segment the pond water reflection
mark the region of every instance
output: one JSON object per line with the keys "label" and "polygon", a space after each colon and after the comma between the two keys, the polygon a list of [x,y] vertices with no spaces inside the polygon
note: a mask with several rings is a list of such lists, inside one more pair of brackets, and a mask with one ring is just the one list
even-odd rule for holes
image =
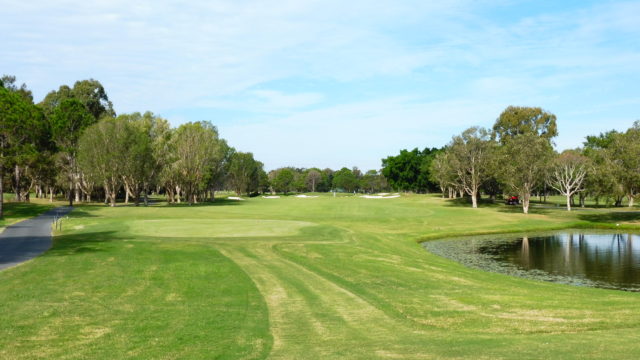
{"label": "pond water reflection", "polygon": [[519,276],[580,285],[635,291],[640,291],[640,235],[629,233],[614,233],[588,232],[580,230],[570,230],[559,232],[528,235],[496,237],[478,237],[428,242],[424,244],[429,251],[461,262],[469,266]]}

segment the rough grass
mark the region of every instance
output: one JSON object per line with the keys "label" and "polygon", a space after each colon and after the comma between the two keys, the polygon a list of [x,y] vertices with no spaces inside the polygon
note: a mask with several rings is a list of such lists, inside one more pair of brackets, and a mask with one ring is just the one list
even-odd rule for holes
{"label": "rough grass", "polygon": [[538,282],[474,270],[428,253],[418,244],[419,240],[457,235],[588,226],[610,227],[612,222],[623,221],[623,226],[636,227],[636,210],[583,210],[570,213],[554,208],[535,208],[528,216],[506,206],[486,206],[476,210],[432,196],[406,196],[399,199],[369,199],[327,196],[318,198],[249,199],[243,202],[220,202],[214,206],[168,206],[161,204],[148,208],[87,206],[75,209],[50,253],[26,264],[0,273],[0,358],[267,358],[280,359],[380,358],[419,359],[442,358],[640,358],[640,347],[635,339],[640,325],[639,294]]}

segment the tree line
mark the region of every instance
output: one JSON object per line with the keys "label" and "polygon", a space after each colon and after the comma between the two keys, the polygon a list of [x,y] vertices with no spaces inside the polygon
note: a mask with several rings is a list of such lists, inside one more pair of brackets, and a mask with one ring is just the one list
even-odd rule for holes
{"label": "tree line", "polygon": [[72,87],[64,85],[48,93],[40,103],[34,103],[32,92],[23,84],[18,87],[15,77],[5,75],[0,80],[0,201],[8,185],[15,194],[15,201],[29,201],[30,194],[51,199],[62,193],[71,204],[81,201],[91,201],[99,197],[114,207],[117,197],[124,197],[125,202],[133,201],[137,206],[142,200],[147,205],[150,193],[165,193],[169,202],[193,203],[214,199],[215,190],[230,187],[242,193],[250,192],[262,178],[267,178],[262,163],[254,159],[251,153],[237,151],[219,136],[217,129],[209,121],[190,122],[171,129],[168,121],[150,112],[125,114],[116,114],[104,88],[99,81],[93,79],[78,81]]}
{"label": "tree line", "polygon": [[375,169],[364,174],[358,168],[337,170],[312,168],[308,169],[280,168],[267,173],[262,163],[254,158],[253,153],[237,151],[219,136],[217,128],[207,121],[191,122],[172,128],[167,120],[150,112],[140,113],[116,114],[105,89],[99,81],[93,79],[77,81],[73,86],[63,85],[47,94],[41,102],[34,102],[33,95],[24,83],[19,87],[14,76],[5,75],[0,80],[0,200],[8,186],[14,194],[16,201],[29,201],[30,194],[51,200],[62,193],[72,206],[74,202],[102,200],[113,207],[118,199],[128,202],[149,204],[149,194],[164,194],[170,203],[212,201],[217,190],[234,190],[238,195],[270,192],[313,191],[380,191],[386,188],[386,180]]}
{"label": "tree line", "polygon": [[386,179],[382,173],[376,170],[370,170],[364,173],[356,167],[350,168],[344,167],[337,171],[327,168],[322,170],[318,168],[301,168],[285,167],[270,171],[264,182],[266,184],[265,191],[286,193],[293,192],[327,192],[331,191],[346,192],[361,192],[372,193],[388,190],[388,185]]}
{"label": "tree line", "polygon": [[5,189],[10,187],[17,201],[29,201],[30,194],[52,200],[54,196],[63,194],[72,206],[73,202],[102,200],[114,207],[118,198],[128,202],[149,204],[149,194],[164,194],[170,203],[213,201],[217,190],[232,190],[239,194],[346,191],[351,192],[378,192],[390,189],[420,193],[441,191],[443,195],[451,198],[467,196],[475,209],[481,193],[493,198],[500,194],[520,196],[524,213],[528,212],[532,194],[553,192],[565,195],[569,211],[576,195],[582,206],[587,195],[599,202],[621,206],[625,198],[631,207],[640,191],[640,122],[636,121],[631,128],[623,132],[613,131],[587,137],[582,148],[556,153],[553,148],[553,140],[557,135],[556,115],[540,108],[510,106],[501,113],[491,129],[472,127],[457,135],[444,147],[406,150],[382,160],[382,169],[363,172],[356,168],[326,169],[285,167],[266,172],[262,163],[250,153],[237,151],[221,138],[216,127],[208,121],[191,122],[172,128],[167,120],[150,112],[123,114],[116,114],[102,84],[94,79],[77,81],[72,87],[64,85],[48,93],[41,102],[35,104],[32,93],[25,84],[18,86],[15,77],[5,75],[0,80],[0,217]]}
{"label": "tree line", "polygon": [[566,196],[567,211],[570,209],[576,195],[582,207],[587,196],[592,197],[598,204],[600,200],[620,207],[626,198],[629,206],[633,206],[640,189],[640,121],[636,121],[631,128],[623,132],[611,131],[595,136],[588,136],[582,148],[568,150],[558,153],[553,148],[553,140],[557,135],[557,120],[555,115],[538,107],[525,107],[509,106],[499,116],[492,129],[472,127],[455,136],[431,161],[429,176],[440,188],[444,196],[454,197],[467,195],[471,200],[472,206],[476,209],[481,192],[493,197],[499,194],[511,194],[519,196],[524,214],[528,212],[532,194],[553,192]]}

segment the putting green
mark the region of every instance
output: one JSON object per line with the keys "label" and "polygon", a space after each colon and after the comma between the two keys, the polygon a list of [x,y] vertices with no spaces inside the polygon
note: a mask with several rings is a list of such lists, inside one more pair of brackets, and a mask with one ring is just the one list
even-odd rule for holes
{"label": "putting green", "polygon": [[301,229],[308,226],[314,226],[312,222],[280,220],[246,219],[176,219],[174,220],[136,220],[127,222],[128,229],[128,233],[140,236],[159,237],[183,237],[187,238],[204,237],[220,238],[237,237],[275,237],[292,236],[298,234]]}

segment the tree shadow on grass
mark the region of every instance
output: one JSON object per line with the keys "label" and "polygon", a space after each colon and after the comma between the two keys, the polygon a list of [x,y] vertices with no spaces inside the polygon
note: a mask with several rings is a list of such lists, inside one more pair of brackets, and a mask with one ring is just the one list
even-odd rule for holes
{"label": "tree shadow on grass", "polygon": [[585,221],[600,223],[625,222],[631,222],[640,221],[640,211],[617,211],[615,212],[594,213],[582,214],[578,215],[578,218]]}
{"label": "tree shadow on grass", "polygon": [[[462,207],[469,208],[472,206],[471,197],[464,197],[462,198],[450,199],[446,199],[445,202],[446,206],[451,207]],[[488,198],[482,198],[478,200],[478,207],[484,208],[485,207],[496,207],[500,206],[499,202]]]}
{"label": "tree shadow on grass", "polygon": [[76,218],[81,218],[98,217],[98,216],[91,213],[88,209],[92,208],[100,207],[96,205],[82,205],[82,207],[74,207],[71,213],[68,213],[69,217]]}
{"label": "tree shadow on grass", "polygon": [[36,216],[52,208],[52,206],[48,205],[41,204],[27,203],[4,203],[3,206],[4,218],[24,218]]}
{"label": "tree shadow on grass", "polygon": [[187,202],[177,203],[170,203],[166,202],[157,204],[157,206],[168,207],[206,207],[229,206],[233,206],[242,205],[243,201],[235,200],[231,200],[224,198],[220,198],[212,202],[208,202],[210,201],[196,203],[191,205]]}
{"label": "tree shadow on grass", "polygon": [[[523,210],[522,205],[499,205],[498,211],[504,213],[523,214]],[[550,214],[555,208],[545,207],[540,207],[536,206],[532,203],[529,208],[529,214],[546,215]]]}
{"label": "tree shadow on grass", "polygon": [[105,231],[103,232],[96,232],[77,234],[62,235],[54,237],[54,243],[51,249],[42,256],[67,256],[87,253],[91,253],[108,251],[109,247],[104,244],[120,239],[115,231]]}

